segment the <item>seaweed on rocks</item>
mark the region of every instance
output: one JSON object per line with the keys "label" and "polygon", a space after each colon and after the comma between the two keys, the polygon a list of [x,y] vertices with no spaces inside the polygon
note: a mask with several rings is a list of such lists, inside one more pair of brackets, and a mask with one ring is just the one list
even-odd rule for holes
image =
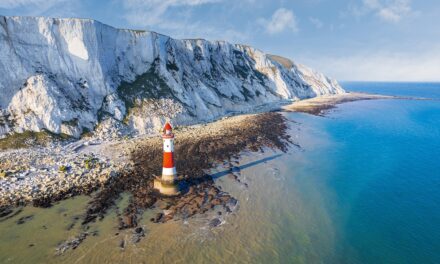
{"label": "seaweed on rocks", "polygon": [[[22,212],[24,208],[20,207],[14,209],[12,206],[8,206],[6,207],[2,207],[2,209],[0,209],[0,212],[2,212],[2,214],[0,214],[0,222],[2,222],[6,220],[10,219],[16,216]],[[6,211],[1,211],[1,210],[5,210]]]}
{"label": "seaweed on rocks", "polygon": [[72,239],[64,241],[65,242],[60,243],[56,249],[56,255],[61,255],[65,252],[70,249],[74,250],[75,249],[90,235],[94,236],[98,235],[97,231],[92,231],[94,232],[83,232],[81,233],[77,236],[72,238]]}
{"label": "seaweed on rocks", "polygon": [[29,216],[25,216],[20,218],[16,221],[16,224],[20,225],[25,223],[33,219],[35,217],[32,215],[27,215]]}
{"label": "seaweed on rocks", "polygon": [[0,218],[6,217],[6,216],[10,215],[13,211],[13,207],[11,206],[0,206]]}

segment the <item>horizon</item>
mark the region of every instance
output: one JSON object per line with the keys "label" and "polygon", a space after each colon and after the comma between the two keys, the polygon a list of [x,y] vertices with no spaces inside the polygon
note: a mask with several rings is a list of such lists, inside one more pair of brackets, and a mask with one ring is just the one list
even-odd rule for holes
{"label": "horizon", "polygon": [[435,15],[440,9],[440,4],[432,0],[422,3],[409,0],[346,0],[334,2],[328,0],[298,1],[289,4],[282,0],[273,2],[267,1],[244,0],[237,3],[227,0],[185,0],[181,1],[167,0],[128,1],[116,0],[108,2],[101,0],[96,1],[50,0],[22,0],[18,1],[0,0],[0,14],[7,16],[39,16],[43,17],[91,19],[116,28],[151,31],[178,39],[200,39],[226,41],[231,43],[248,45],[270,54],[279,55],[308,66],[342,82],[358,81],[365,82],[440,82],[440,45],[435,44],[438,39],[438,31],[431,25],[440,24],[440,19]]}

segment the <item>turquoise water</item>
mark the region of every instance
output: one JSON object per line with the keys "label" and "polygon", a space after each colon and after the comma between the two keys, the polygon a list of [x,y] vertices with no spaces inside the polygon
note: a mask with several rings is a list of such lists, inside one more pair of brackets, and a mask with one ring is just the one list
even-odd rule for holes
{"label": "turquoise water", "polygon": [[[314,189],[322,194],[322,203],[315,206],[322,206],[327,210],[336,231],[336,244],[333,253],[323,259],[323,263],[440,263],[440,101],[388,100],[375,100],[349,103],[341,105],[325,118],[301,114],[291,114],[291,118],[302,123],[312,136],[318,137],[328,144],[318,144],[311,148],[305,148],[304,159],[317,162],[306,165],[291,163],[298,172],[295,178],[291,180],[296,189],[309,192],[312,184],[318,184]],[[351,91],[359,91],[386,94],[440,98],[440,84],[424,83],[343,83],[344,88]]]}

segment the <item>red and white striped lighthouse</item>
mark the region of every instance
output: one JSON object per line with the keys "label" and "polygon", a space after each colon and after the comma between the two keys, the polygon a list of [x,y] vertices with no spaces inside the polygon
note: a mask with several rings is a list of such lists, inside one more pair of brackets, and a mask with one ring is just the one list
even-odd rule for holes
{"label": "red and white striped lighthouse", "polygon": [[172,133],[172,129],[171,125],[167,122],[164,127],[163,132],[162,139],[163,137],[163,161],[162,176],[162,180],[168,182],[172,182],[177,179],[177,175],[176,170],[174,162],[174,134]]}
{"label": "red and white striped lighthouse", "polygon": [[158,176],[154,181],[154,188],[157,189],[161,193],[167,195],[175,195],[179,194],[179,190],[178,185],[176,182],[177,178],[177,174],[174,161],[174,136],[171,125],[167,122],[164,127],[162,136],[163,140],[163,157],[162,176],[159,178]]}

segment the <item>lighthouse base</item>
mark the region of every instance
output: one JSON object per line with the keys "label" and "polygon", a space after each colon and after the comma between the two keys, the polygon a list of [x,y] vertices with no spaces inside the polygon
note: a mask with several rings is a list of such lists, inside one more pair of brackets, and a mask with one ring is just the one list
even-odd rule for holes
{"label": "lighthouse base", "polygon": [[154,180],[154,189],[158,190],[161,194],[169,196],[173,196],[181,194],[180,193],[179,187],[176,181],[165,181],[160,178],[156,177]]}

